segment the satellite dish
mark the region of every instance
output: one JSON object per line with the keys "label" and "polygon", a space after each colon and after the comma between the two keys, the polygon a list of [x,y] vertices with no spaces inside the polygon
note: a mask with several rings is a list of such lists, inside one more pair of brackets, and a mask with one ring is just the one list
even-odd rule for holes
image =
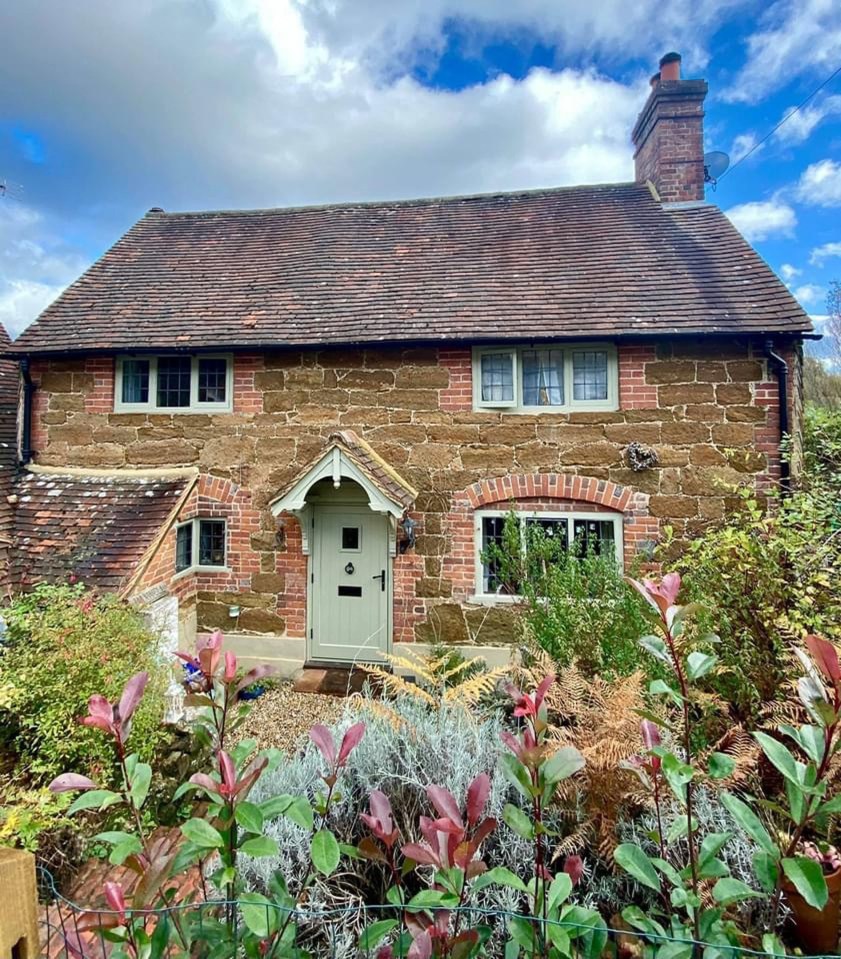
{"label": "satellite dish", "polygon": [[717,181],[729,167],[730,161],[729,155],[721,151],[712,151],[705,154],[703,158],[705,181],[713,184],[714,189]]}

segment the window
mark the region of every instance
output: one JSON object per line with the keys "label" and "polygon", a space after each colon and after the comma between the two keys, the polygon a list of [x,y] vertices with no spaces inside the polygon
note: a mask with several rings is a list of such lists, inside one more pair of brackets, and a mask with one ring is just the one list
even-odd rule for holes
{"label": "window", "polygon": [[[475,516],[477,585],[476,590],[478,596],[516,596],[518,591],[516,582],[506,582],[500,563],[496,558],[486,556],[489,547],[498,546],[508,554],[517,553],[525,558],[518,568],[526,570],[526,574],[538,575],[540,571],[538,564],[552,563],[552,557],[563,554],[584,555],[589,552],[601,555],[613,555],[619,563],[622,558],[621,514],[572,512],[552,513],[517,512],[518,528],[515,533],[515,541],[506,543],[506,537],[511,535],[505,524],[508,511],[478,511]],[[540,542],[540,549],[529,552],[529,543]]]}
{"label": "window", "polygon": [[520,412],[559,411],[574,409],[609,410],[618,408],[618,367],[615,347],[610,344],[585,344],[566,347],[545,346],[511,347],[482,347],[474,349],[474,406],[478,409],[509,409]]}
{"label": "window", "polygon": [[115,411],[120,412],[134,412],[155,411],[173,412],[230,411],[232,407],[232,382],[233,362],[230,356],[161,355],[150,357],[118,357],[116,369],[116,394]]}
{"label": "window", "polygon": [[176,527],[176,551],[175,564],[176,572],[183,572],[191,569],[210,570],[226,568],[226,520],[196,518]]}

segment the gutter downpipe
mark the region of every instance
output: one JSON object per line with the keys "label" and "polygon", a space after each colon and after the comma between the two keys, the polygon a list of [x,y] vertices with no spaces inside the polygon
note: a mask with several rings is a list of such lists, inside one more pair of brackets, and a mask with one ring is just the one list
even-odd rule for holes
{"label": "gutter downpipe", "polygon": [[23,380],[23,398],[22,421],[21,450],[20,459],[21,465],[26,465],[31,462],[33,453],[31,440],[32,436],[32,415],[33,397],[36,387],[31,377],[30,366],[30,359],[27,355],[20,359],[20,367]]}
{"label": "gutter downpipe", "polygon": [[[790,431],[788,403],[788,378],[789,368],[787,362],[779,353],[775,352],[773,341],[769,339],[765,341],[764,347],[766,358],[773,362],[778,381],[779,423],[781,445],[784,438]],[[788,455],[783,455],[781,449],[780,476],[780,483],[782,495],[789,495],[791,483],[791,469]]]}

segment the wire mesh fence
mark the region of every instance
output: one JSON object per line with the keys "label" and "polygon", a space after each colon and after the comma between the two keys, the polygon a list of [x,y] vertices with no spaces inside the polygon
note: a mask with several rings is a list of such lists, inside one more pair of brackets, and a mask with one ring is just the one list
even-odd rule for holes
{"label": "wire mesh fence", "polygon": [[[255,954],[260,959],[278,959],[294,955],[325,959],[381,959],[385,956],[405,956],[412,937],[405,909],[390,905],[353,905],[334,909],[283,908],[280,904],[218,899],[177,904],[166,908],[127,910],[126,918],[139,921],[150,935],[164,923],[161,950],[145,955],[163,959],[190,956],[199,959],[219,959],[252,955],[252,949],[246,949],[247,932],[261,925],[254,911],[263,911],[266,936]],[[467,906],[443,910],[430,907],[423,910],[432,917],[445,915],[444,923],[452,930],[482,929],[482,955],[495,959],[508,959],[521,953],[511,948],[518,922],[535,930],[534,941],[543,947],[523,954],[532,959],[553,955],[581,959],[736,959],[768,958],[768,953],[756,949],[699,942],[692,939],[653,935],[632,930],[547,920],[515,912]],[[52,959],[109,959],[117,949],[121,955],[134,955],[131,949],[115,941],[107,923],[118,915],[110,909],[78,905],[62,895],[47,870],[39,869],[42,956]],[[269,932],[284,927],[291,920],[297,928],[294,949]],[[385,920],[392,920],[387,936],[373,938],[365,932]],[[247,922],[243,911],[252,910]],[[447,954],[457,959],[457,949]]]}

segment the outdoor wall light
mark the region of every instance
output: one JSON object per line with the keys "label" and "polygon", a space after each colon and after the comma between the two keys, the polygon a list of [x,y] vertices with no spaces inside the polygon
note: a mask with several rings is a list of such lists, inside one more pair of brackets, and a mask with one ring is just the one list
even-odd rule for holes
{"label": "outdoor wall light", "polygon": [[240,615],[241,607],[237,605],[231,605],[228,609],[228,614],[231,619],[237,619]]}
{"label": "outdoor wall light", "polygon": [[285,520],[281,519],[278,522],[275,537],[275,541],[277,549],[284,549],[286,542],[286,525]]}
{"label": "outdoor wall light", "polygon": [[401,520],[400,525],[404,534],[399,543],[399,550],[400,554],[404,554],[409,549],[415,547],[416,537],[415,531],[417,526],[417,522],[407,516]]}

